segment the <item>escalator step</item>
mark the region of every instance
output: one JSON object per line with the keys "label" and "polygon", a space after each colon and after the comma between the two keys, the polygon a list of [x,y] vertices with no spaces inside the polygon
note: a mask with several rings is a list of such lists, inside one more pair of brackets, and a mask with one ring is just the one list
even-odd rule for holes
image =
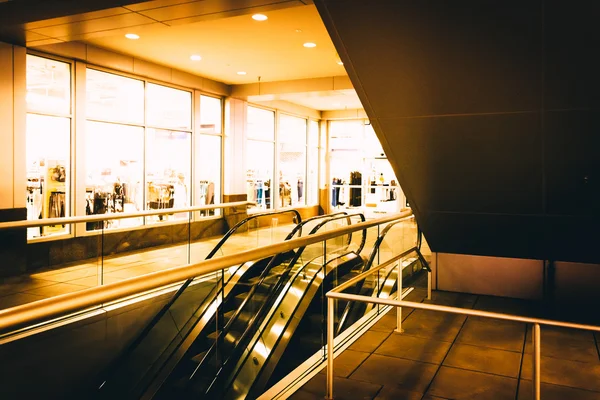
{"label": "escalator step", "polygon": [[190,359],[196,363],[198,363],[202,362],[203,359],[206,354],[207,354],[208,350],[205,351],[200,353],[199,353]]}

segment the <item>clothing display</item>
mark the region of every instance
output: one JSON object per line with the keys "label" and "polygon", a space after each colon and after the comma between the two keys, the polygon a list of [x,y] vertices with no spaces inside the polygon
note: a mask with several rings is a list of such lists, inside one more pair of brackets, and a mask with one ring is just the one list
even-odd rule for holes
{"label": "clothing display", "polygon": [[[350,189],[350,199],[349,204],[350,206],[359,207],[362,205],[362,189],[354,187]],[[359,171],[355,171],[350,173],[350,185],[358,185],[358,186],[362,185],[362,175]]]}

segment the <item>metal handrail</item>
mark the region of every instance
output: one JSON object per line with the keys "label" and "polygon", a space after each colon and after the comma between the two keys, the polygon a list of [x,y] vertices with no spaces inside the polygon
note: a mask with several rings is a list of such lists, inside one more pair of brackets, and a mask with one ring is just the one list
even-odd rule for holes
{"label": "metal handrail", "polygon": [[41,220],[25,220],[6,222],[0,223],[0,230],[15,228],[26,228],[70,224],[88,222],[97,222],[118,219],[123,219],[159,215],[171,214],[219,209],[242,206],[254,205],[257,203],[246,201],[236,202],[179,208],[172,208],[156,210],[150,210],[127,213],[115,213],[96,215],[67,217],[57,218],[49,218]]}
{"label": "metal handrail", "polygon": [[[533,378],[533,399],[539,400],[541,393],[541,330],[540,325],[545,325],[565,328],[585,330],[600,332],[600,326],[597,326],[521,316],[517,315],[484,311],[439,305],[427,304],[401,300],[401,289],[399,284],[397,294],[398,299],[382,298],[342,293],[342,291],[380,270],[398,261],[414,251],[418,251],[418,247],[413,247],[378,266],[359,275],[326,293],[327,301],[327,360],[326,399],[333,400],[334,336],[334,321],[335,300],[357,301],[395,307],[399,309],[404,306],[418,309],[443,312],[455,314],[488,318],[533,324],[533,351],[534,355]],[[395,332],[401,332],[400,325]]]}
{"label": "metal handrail", "polygon": [[251,250],[243,251],[234,254],[156,272],[105,285],[41,300],[0,311],[0,333],[5,333],[37,323],[83,311],[99,305],[142,293],[162,287],[183,282],[188,279],[212,273],[228,267],[248,261],[263,258],[333,238],[342,235],[366,229],[413,215],[411,210],[394,215],[337,229],[332,231],[299,238]]}

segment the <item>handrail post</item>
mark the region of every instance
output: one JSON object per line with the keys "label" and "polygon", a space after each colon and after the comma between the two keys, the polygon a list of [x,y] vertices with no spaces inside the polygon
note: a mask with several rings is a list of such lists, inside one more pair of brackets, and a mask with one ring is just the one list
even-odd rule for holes
{"label": "handrail post", "polygon": [[327,300],[327,367],[327,375],[326,400],[333,400],[333,380],[334,344],[334,302],[336,300],[332,297],[328,297]]}
{"label": "handrail post", "polygon": [[[397,300],[401,301],[402,299],[402,261],[401,259],[397,261]],[[395,332],[399,333],[403,333],[402,326],[402,307],[396,307],[397,321],[397,326]]]}
{"label": "handrail post", "polygon": [[539,324],[535,323],[533,326],[533,378],[533,400],[540,400],[541,396],[541,329]]}
{"label": "handrail post", "polygon": [[428,282],[427,283],[427,300],[431,300],[432,298],[432,273],[431,271],[427,271]]}

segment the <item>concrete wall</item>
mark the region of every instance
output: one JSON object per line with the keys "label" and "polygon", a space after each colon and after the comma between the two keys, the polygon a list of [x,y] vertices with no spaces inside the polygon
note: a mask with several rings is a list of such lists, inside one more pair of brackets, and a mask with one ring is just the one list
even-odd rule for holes
{"label": "concrete wall", "polygon": [[442,253],[433,253],[432,258],[433,280],[433,287],[439,290],[477,294],[500,296],[525,299],[541,299],[543,294],[544,269],[542,260],[534,260]]}

